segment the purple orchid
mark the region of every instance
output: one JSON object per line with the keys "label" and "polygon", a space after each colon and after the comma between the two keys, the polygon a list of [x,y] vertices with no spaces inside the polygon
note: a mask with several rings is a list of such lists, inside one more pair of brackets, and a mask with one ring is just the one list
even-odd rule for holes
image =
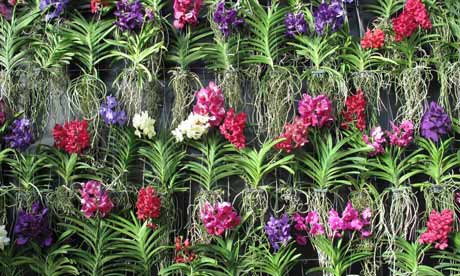
{"label": "purple orchid", "polygon": [[276,218],[271,216],[269,220],[265,226],[265,232],[271,245],[275,250],[279,250],[281,246],[286,245],[292,238],[290,234],[291,227],[290,225],[289,218],[287,214],[283,214],[280,218]]}
{"label": "purple orchid", "polygon": [[225,7],[225,3],[226,2],[222,1],[217,4],[213,19],[216,24],[217,24],[219,29],[225,37],[229,36],[232,28],[236,28],[240,26],[240,25],[244,23],[243,19],[238,17],[238,10],[234,8],[228,9]]}
{"label": "purple orchid", "polygon": [[145,19],[149,20],[153,20],[154,16],[153,11],[149,8],[144,9],[144,7],[140,0],[136,0],[132,1],[128,0],[119,0],[116,4],[116,10],[114,13],[117,19],[116,25],[120,28],[121,31],[125,31],[127,30],[132,31],[141,27],[144,23]]}
{"label": "purple orchid", "polygon": [[344,11],[341,3],[337,0],[332,0],[330,4],[328,4],[325,2],[321,3],[317,9],[313,13],[315,20],[315,29],[318,34],[321,35],[324,33],[326,27],[330,27],[333,32],[337,31],[344,23]]}
{"label": "purple orchid", "polygon": [[121,126],[125,125],[128,119],[125,111],[124,111],[119,108],[119,104],[116,98],[112,96],[107,96],[106,101],[107,102],[102,103],[101,106],[99,113],[102,117],[103,118],[106,125],[113,125],[117,124]]}
{"label": "purple orchid", "polygon": [[49,21],[60,16],[69,2],[69,0],[41,0],[39,4],[39,7],[41,11],[42,11],[49,9],[51,10],[46,14],[45,20],[46,18],[46,21]]}
{"label": "purple orchid", "polygon": [[33,137],[30,120],[24,118],[20,119],[16,119],[9,128],[11,133],[3,138],[8,143],[10,147],[19,150],[24,150],[32,143]]}
{"label": "purple orchid", "polygon": [[43,208],[39,202],[35,202],[32,206],[30,212],[26,212],[21,209],[18,214],[18,218],[16,224],[14,228],[14,232],[17,238],[16,240],[16,244],[20,245],[24,245],[31,241],[39,242],[41,246],[44,247],[50,246],[53,240],[51,231],[49,227],[48,216],[48,208]]}
{"label": "purple orchid", "polygon": [[452,126],[452,122],[445,110],[435,102],[431,102],[429,108],[427,109],[422,117],[421,126],[421,132],[422,136],[435,142],[439,140],[441,136],[447,134],[451,130]]}
{"label": "purple orchid", "polygon": [[292,38],[295,35],[300,35],[306,33],[307,29],[307,24],[305,20],[304,15],[300,12],[295,14],[291,13],[288,13],[285,18],[284,22],[287,30],[285,35]]}

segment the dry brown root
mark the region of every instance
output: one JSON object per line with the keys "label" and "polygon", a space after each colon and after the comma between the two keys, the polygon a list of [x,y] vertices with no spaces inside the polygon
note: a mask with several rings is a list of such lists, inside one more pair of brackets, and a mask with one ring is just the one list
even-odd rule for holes
{"label": "dry brown root", "polygon": [[381,110],[385,107],[380,97],[380,93],[381,89],[384,85],[385,80],[382,74],[377,72],[369,71],[363,71],[361,72],[357,72],[353,73],[351,77],[354,87],[363,91],[369,104],[372,109],[372,114],[379,115]]}
{"label": "dry brown root", "polygon": [[199,78],[196,74],[188,71],[180,70],[172,70],[172,76],[170,84],[175,95],[174,102],[172,108],[172,128],[175,128],[181,121],[185,120],[189,113],[191,104],[193,103],[195,91],[199,89],[201,85]]}

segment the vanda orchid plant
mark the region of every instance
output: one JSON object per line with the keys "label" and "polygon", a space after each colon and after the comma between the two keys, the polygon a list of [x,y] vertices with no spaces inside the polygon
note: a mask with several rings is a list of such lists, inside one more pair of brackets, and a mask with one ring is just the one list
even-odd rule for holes
{"label": "vanda orchid plant", "polygon": [[105,100],[107,92],[106,84],[101,80],[100,75],[97,69],[102,62],[109,57],[110,51],[110,45],[106,41],[114,30],[115,26],[111,20],[98,20],[94,18],[88,20],[76,11],[72,20],[66,28],[64,36],[72,41],[73,45],[72,49],[75,53],[74,58],[78,65],[82,74],[78,77],[72,80],[67,90],[66,94],[71,114],[75,116],[80,116],[90,122],[89,127],[92,139],[91,144],[94,145],[100,137],[98,132],[100,120],[98,120],[101,103]]}
{"label": "vanda orchid plant", "polygon": [[243,75],[240,67],[240,63],[243,57],[243,52],[241,48],[242,38],[239,31],[240,27],[244,24],[244,20],[241,15],[242,7],[237,3],[230,6],[224,1],[216,1],[211,7],[210,17],[211,27],[213,31],[214,37],[212,42],[206,44],[203,49],[206,54],[206,61],[209,69],[214,71],[218,82],[223,91],[229,107],[238,109],[243,105],[242,84]]}
{"label": "vanda orchid plant", "polygon": [[245,50],[243,54],[247,56],[242,63],[249,65],[248,72],[251,81],[255,82],[254,88],[258,89],[254,96],[255,118],[257,123],[256,134],[260,141],[265,141],[274,139],[282,130],[284,125],[288,119],[294,105],[294,99],[299,90],[299,81],[297,76],[293,67],[286,66],[283,58],[287,52],[284,19],[285,14],[289,11],[288,7],[282,7],[279,1],[274,1],[271,6],[267,7],[256,1],[250,0],[246,4],[245,8],[251,11],[245,20],[246,24],[251,27],[251,32],[249,37],[243,41],[242,47]]}
{"label": "vanda orchid plant", "polygon": [[157,74],[160,68],[165,47],[165,40],[164,29],[166,28],[164,20],[160,15],[162,7],[165,3],[155,0],[148,0],[144,1],[136,0],[119,0],[116,4],[116,9],[115,14],[117,19],[116,23],[118,27],[113,40],[108,40],[108,43],[116,47],[109,56],[114,58],[115,61],[122,61],[125,66],[115,80],[114,85],[117,90],[117,95],[124,107],[129,117],[143,110],[148,110],[152,114],[157,114],[158,86]]}

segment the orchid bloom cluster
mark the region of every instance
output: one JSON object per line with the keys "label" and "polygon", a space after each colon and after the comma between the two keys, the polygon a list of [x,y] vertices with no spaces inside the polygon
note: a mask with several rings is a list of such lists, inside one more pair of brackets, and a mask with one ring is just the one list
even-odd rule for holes
{"label": "orchid bloom cluster", "polygon": [[314,97],[304,93],[301,99],[298,104],[298,111],[301,117],[304,121],[309,122],[311,126],[320,128],[328,125],[333,122],[332,112],[333,112],[331,100],[327,96],[322,94],[318,96]]}
{"label": "orchid bloom cluster", "polygon": [[8,237],[8,233],[6,229],[5,225],[0,225],[0,250],[4,250],[5,246],[7,246],[9,244],[10,240]]}
{"label": "orchid bloom cluster", "polygon": [[9,127],[10,133],[4,137],[5,142],[9,144],[9,147],[19,150],[24,150],[33,142],[33,137],[30,120],[25,118],[20,119],[16,119]]}
{"label": "orchid bloom cluster", "polygon": [[223,136],[238,149],[243,149],[246,145],[246,139],[244,133],[246,122],[246,114],[243,112],[236,114],[233,108],[230,108],[227,112],[224,121],[220,127],[220,131]]}
{"label": "orchid bloom cluster", "polygon": [[103,190],[101,182],[96,181],[92,180],[83,184],[80,190],[81,200],[81,211],[84,213],[85,217],[90,218],[95,216],[98,214],[102,217],[106,217],[114,206],[108,194],[108,192]]}
{"label": "orchid bloom cluster", "polygon": [[90,5],[91,13],[95,14],[96,13],[102,9],[106,4],[107,3],[103,0],[91,0],[90,3]]}
{"label": "orchid bloom cluster", "polygon": [[296,116],[292,124],[286,124],[284,127],[284,131],[278,138],[284,139],[284,140],[276,144],[274,148],[281,150],[285,150],[288,154],[294,149],[299,148],[303,146],[308,143],[308,130],[310,126],[310,123],[305,121],[300,116]]}
{"label": "orchid bloom cluster", "polygon": [[291,233],[291,227],[289,217],[285,212],[280,218],[276,218],[272,215],[269,220],[266,224],[264,228],[268,239],[270,243],[274,250],[279,250],[283,246],[287,245],[292,238]]}
{"label": "orchid bloom cluster", "polygon": [[427,139],[431,139],[432,141],[436,142],[444,135],[451,131],[452,127],[452,122],[445,110],[435,102],[431,102],[429,106],[422,117],[421,124],[421,135]]}
{"label": "orchid bloom cluster", "polygon": [[51,245],[53,240],[52,231],[51,233],[48,217],[48,208],[43,207],[39,202],[35,202],[32,206],[29,212],[22,210],[19,211],[17,220],[14,228],[14,232],[16,236],[16,244],[21,245],[25,245],[30,241],[34,241],[40,244],[41,247],[47,247]]}
{"label": "orchid bloom cluster", "polygon": [[175,138],[177,142],[182,142],[185,136],[190,139],[198,140],[207,132],[210,127],[209,120],[211,119],[207,116],[200,115],[192,112],[185,121],[182,121],[177,128],[172,131],[172,134]]}
{"label": "orchid bloom cluster", "polygon": [[341,125],[344,129],[348,129],[350,126],[354,126],[361,131],[365,130],[366,124],[366,105],[367,103],[364,94],[361,90],[358,90],[356,94],[346,97],[345,108],[342,112],[343,121]]}
{"label": "orchid bloom cluster", "polygon": [[427,230],[420,235],[419,242],[422,244],[434,244],[435,249],[445,250],[448,246],[448,238],[449,234],[453,231],[453,211],[446,209],[440,213],[434,210],[430,213],[427,224]]}
{"label": "orchid bloom cluster", "polygon": [[407,147],[413,140],[414,130],[414,126],[412,121],[408,120],[403,120],[399,126],[398,126],[392,122],[390,123],[392,127],[392,132],[388,131],[387,130],[387,135],[389,139],[391,145],[393,145],[401,147]]}
{"label": "orchid bloom cluster", "polygon": [[298,111],[301,116],[296,116],[292,124],[286,124],[284,127],[284,131],[279,138],[285,138],[274,147],[284,150],[289,153],[294,149],[304,146],[308,141],[308,131],[310,126],[321,128],[333,122],[332,111],[332,103],[328,97],[324,95],[313,97],[307,94],[303,94],[302,98],[298,104]]}
{"label": "orchid bloom cluster", "polygon": [[212,235],[221,236],[226,230],[235,228],[239,225],[241,221],[240,217],[233,207],[230,202],[217,202],[212,206],[208,201],[200,208],[200,217],[208,233]]}
{"label": "orchid bloom cluster", "polygon": [[182,236],[181,235],[180,237],[176,237],[175,242],[175,262],[178,263],[189,263],[196,259],[196,254],[191,251],[190,248],[191,245],[189,240],[187,238],[184,242]]}
{"label": "orchid bloom cluster", "polygon": [[136,215],[139,220],[144,221],[148,221],[147,227],[154,229],[156,226],[152,221],[152,220],[160,217],[161,205],[161,200],[152,186],[148,186],[148,187],[140,189],[138,193],[138,197],[136,205],[137,211]]}
{"label": "orchid bloom cluster", "polygon": [[186,24],[194,25],[198,24],[198,18],[200,10],[202,4],[202,0],[174,0],[173,8],[174,10],[174,20],[173,24],[176,29],[183,29]]}
{"label": "orchid bloom cluster", "polygon": [[41,0],[39,4],[39,9],[42,11],[49,9],[51,10],[46,14],[45,19],[46,17],[46,21],[49,21],[60,16],[70,1],[71,0]]}
{"label": "orchid bloom cluster", "polygon": [[286,29],[286,36],[291,38],[295,36],[296,35],[301,35],[306,33],[307,31],[307,23],[302,12],[294,13],[289,12],[286,16],[284,21]]}
{"label": "orchid bloom cluster", "polygon": [[363,135],[363,139],[366,144],[370,145],[374,150],[368,155],[373,156],[378,155],[384,153],[384,145],[386,141],[384,134],[381,127],[379,126],[372,129],[369,136],[367,135]]}
{"label": "orchid bloom cluster", "polygon": [[385,42],[385,34],[381,29],[377,28],[373,30],[367,29],[367,30],[362,40],[361,41],[361,47],[364,49],[379,49],[383,47]]}
{"label": "orchid bloom cluster", "polygon": [[0,0],[0,16],[2,16],[8,20],[10,20],[11,19],[13,7],[16,5],[16,0],[9,0],[4,2],[3,0]]}
{"label": "orchid bloom cluster", "polygon": [[218,26],[219,30],[223,35],[224,37],[228,37],[230,34],[232,29],[236,29],[237,28],[244,23],[244,20],[238,16],[238,10],[235,8],[226,9],[225,5],[225,1],[220,1],[217,5],[216,9],[214,13],[213,20]]}
{"label": "orchid bloom cluster", "polygon": [[116,4],[116,10],[114,14],[117,20],[116,24],[123,32],[127,30],[129,31],[133,31],[140,28],[147,21],[151,21],[155,18],[153,12],[150,8],[145,8],[140,0],[118,0]]}
{"label": "orchid bloom cluster", "polygon": [[99,113],[102,117],[103,118],[106,125],[114,125],[119,124],[117,125],[121,126],[125,125],[128,119],[125,111],[121,109],[118,101],[117,100],[114,96],[107,96],[107,97],[105,102],[101,104],[101,107]]}
{"label": "orchid bloom cluster", "polygon": [[202,88],[195,93],[196,102],[193,108],[193,111],[186,120],[180,123],[179,126],[171,132],[178,142],[182,142],[185,136],[190,139],[200,139],[203,134],[207,133],[209,128],[219,126],[224,119],[226,114],[224,103],[224,97],[222,91],[212,80],[207,87]]}
{"label": "orchid bloom cluster", "polygon": [[[391,122],[392,131],[385,131],[391,146],[406,147],[413,141],[414,126],[411,120],[403,120],[399,126]],[[368,155],[375,156],[384,153],[384,147],[387,140],[385,134],[380,126],[371,129],[370,135],[363,135],[363,139],[365,143],[373,148],[373,151]]]}
{"label": "orchid bloom cluster", "polygon": [[90,138],[88,130],[88,123],[85,119],[81,121],[75,120],[70,122],[66,122],[63,126],[59,124],[56,124],[53,130],[54,143],[56,147],[65,151],[70,154],[75,153],[79,154],[84,150],[89,147]]}
{"label": "orchid bloom cluster", "polygon": [[139,137],[140,138],[143,136],[148,137],[146,138],[151,139],[156,135],[155,126],[155,119],[154,119],[149,116],[147,111],[144,111],[139,114],[140,113],[136,113],[133,118],[132,122],[135,129],[135,135]]}
{"label": "orchid bloom cluster", "polygon": [[324,230],[323,226],[320,222],[319,214],[315,211],[310,211],[305,217],[298,213],[295,213],[292,218],[294,225],[294,229],[296,230],[295,237],[297,244],[302,245],[306,245],[307,241],[307,234],[311,236],[316,236],[324,234]]}
{"label": "orchid bloom cluster", "polygon": [[339,214],[336,210],[333,209],[329,211],[328,224],[330,228],[333,233],[333,237],[341,237],[344,231],[353,231],[360,232],[362,238],[370,237],[372,233],[370,229],[371,223],[372,214],[370,208],[367,208],[360,213],[352,206],[351,202],[348,202],[341,216]]}
{"label": "orchid bloom cluster", "polygon": [[395,41],[399,42],[404,39],[411,36],[417,29],[419,26],[423,29],[432,29],[432,24],[425,6],[421,0],[407,0],[402,13],[397,17],[392,19],[393,29],[395,33]]}
{"label": "orchid bloom cluster", "polygon": [[322,35],[324,33],[325,29],[329,27],[333,32],[337,31],[344,23],[344,17],[345,17],[343,8],[341,2],[338,0],[331,0],[330,4],[323,1],[319,6],[314,12],[313,15],[315,19],[315,29],[318,35]]}
{"label": "orchid bloom cluster", "polygon": [[212,81],[208,83],[208,87],[204,87],[197,91],[195,96],[196,100],[196,103],[193,108],[193,112],[196,114],[207,116],[209,117],[209,123],[211,127],[217,126],[221,123],[225,116],[224,96],[222,90]]}

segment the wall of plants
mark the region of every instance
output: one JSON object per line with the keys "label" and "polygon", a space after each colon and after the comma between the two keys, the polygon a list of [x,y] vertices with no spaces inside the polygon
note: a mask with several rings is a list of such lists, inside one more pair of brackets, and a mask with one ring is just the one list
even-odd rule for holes
{"label": "wall of plants", "polygon": [[366,276],[389,275],[433,276],[440,275],[460,275],[460,153],[458,149],[460,133],[460,6],[456,0],[284,0],[171,0],[0,0],[0,275],[108,275],[193,275],[197,276],[284,275]]}

